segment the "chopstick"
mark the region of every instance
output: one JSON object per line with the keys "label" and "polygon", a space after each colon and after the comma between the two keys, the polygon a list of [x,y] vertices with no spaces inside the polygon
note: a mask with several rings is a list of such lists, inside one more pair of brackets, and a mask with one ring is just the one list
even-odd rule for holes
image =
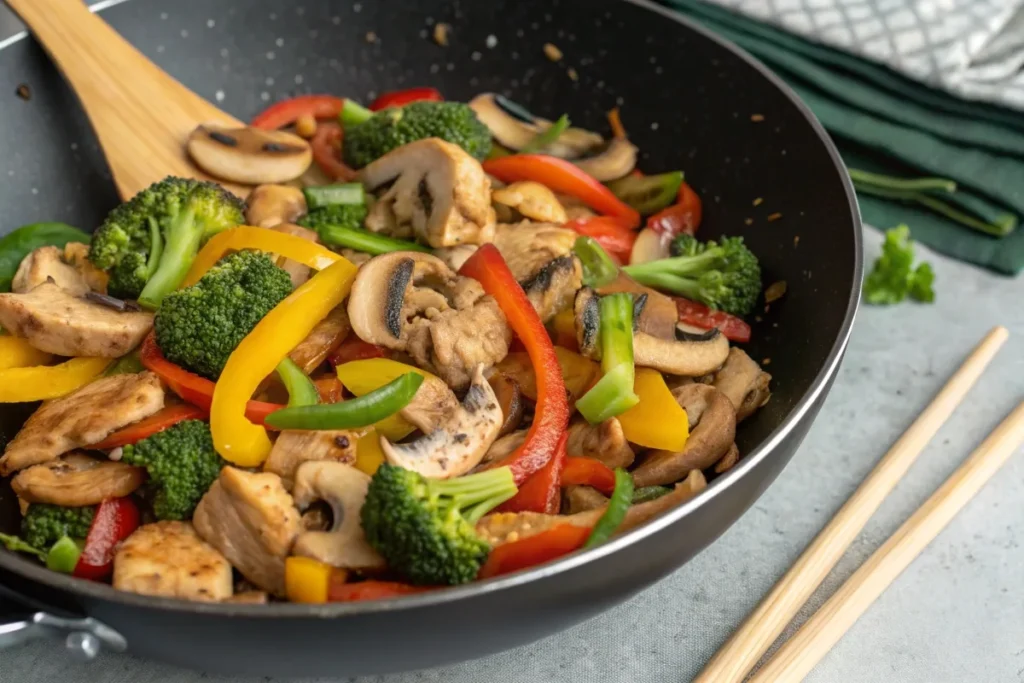
{"label": "chopstick", "polygon": [[832,569],[883,501],[906,473],[927,444],[963,399],[1009,336],[1005,327],[997,326],[988,333],[932,401],[882,458],[843,506],[812,542],[789,570],[708,663],[692,683],[739,683],[743,680]]}
{"label": "chopstick", "polygon": [[945,527],[1007,461],[1024,442],[1024,402],[1022,402],[984,441],[923,505],[893,534],[775,654],[751,679],[749,683],[800,682],[878,597]]}

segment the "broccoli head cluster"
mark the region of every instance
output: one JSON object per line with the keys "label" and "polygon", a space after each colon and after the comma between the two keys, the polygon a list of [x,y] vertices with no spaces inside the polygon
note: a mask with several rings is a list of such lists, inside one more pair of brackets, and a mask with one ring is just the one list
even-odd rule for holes
{"label": "broccoli head cluster", "polygon": [[154,327],[157,344],[167,359],[193,372],[213,380],[218,378],[231,353],[260,320],[292,292],[292,283],[287,273],[275,264],[267,254],[254,251],[239,251],[224,257],[193,285],[171,293],[165,297],[155,317]]}
{"label": "broccoli head cluster", "polygon": [[312,210],[298,221],[299,225],[316,231],[324,243],[331,245],[336,244],[337,240],[331,237],[332,230],[341,229],[361,229],[368,212],[366,204],[335,204]]}
{"label": "broccoli head cluster", "polygon": [[22,521],[21,536],[25,542],[42,551],[48,550],[56,541],[65,536],[77,539],[85,539],[95,516],[96,506],[74,507],[66,507],[48,504],[30,504]]}

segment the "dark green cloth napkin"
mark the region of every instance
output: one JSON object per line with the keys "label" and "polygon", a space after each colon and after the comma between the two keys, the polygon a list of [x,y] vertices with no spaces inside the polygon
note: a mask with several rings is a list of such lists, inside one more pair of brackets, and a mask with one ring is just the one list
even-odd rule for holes
{"label": "dark green cloth napkin", "polygon": [[804,100],[832,136],[852,173],[864,221],[881,230],[906,222],[914,238],[939,252],[1007,274],[1018,274],[1024,267],[1024,228],[1016,227],[1024,213],[1024,114],[988,104],[966,101],[909,79],[885,67],[697,0],[660,0],[747,50],[779,74]]}

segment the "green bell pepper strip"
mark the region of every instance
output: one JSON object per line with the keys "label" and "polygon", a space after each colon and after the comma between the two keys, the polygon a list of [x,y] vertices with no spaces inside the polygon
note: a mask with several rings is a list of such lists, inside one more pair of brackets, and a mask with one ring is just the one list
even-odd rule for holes
{"label": "green bell pepper strip", "polygon": [[594,238],[580,235],[576,240],[573,247],[574,252],[582,264],[582,280],[585,285],[596,288],[605,285],[618,278],[619,270],[617,265]]}
{"label": "green bell pepper strip", "polygon": [[671,492],[671,488],[664,486],[655,486],[649,486],[637,488],[633,491],[632,498],[632,504],[637,504],[651,501],[661,497]]}
{"label": "green bell pepper strip", "polygon": [[337,205],[362,205],[366,203],[366,195],[363,186],[359,183],[339,183],[330,185],[305,187],[303,191],[308,209],[312,210]]}
{"label": "green bell pepper strip", "polygon": [[12,280],[22,260],[31,252],[43,246],[55,246],[63,248],[68,242],[80,242],[88,244],[91,238],[89,234],[64,223],[54,222],[44,222],[22,226],[0,239],[0,292],[10,292]]}
{"label": "green bell pepper strip", "polygon": [[46,553],[29,544],[17,536],[0,533],[0,545],[2,545],[8,550],[12,552],[19,552],[33,555],[42,560],[46,560]]}
{"label": "green bell pepper strip", "polygon": [[74,540],[67,536],[63,536],[52,546],[46,555],[45,563],[48,569],[62,573],[71,574],[74,572],[79,560],[82,550],[78,543]]}
{"label": "green bell pepper strip", "polygon": [[607,183],[608,188],[621,200],[644,215],[651,215],[667,207],[675,202],[684,178],[683,172],[675,171],[657,175],[637,177],[630,174],[617,180]]}
{"label": "green bell pepper strip", "polygon": [[602,355],[601,361],[603,376],[590,390],[576,402],[576,409],[592,424],[597,424],[624,412],[638,403],[640,398],[633,391],[635,371],[633,352],[633,316],[634,304],[632,295],[624,292],[602,297],[600,301],[600,318],[599,339]]}
{"label": "green bell pepper strip", "polygon": [[399,251],[415,251],[429,253],[431,249],[417,243],[383,236],[367,230],[337,225],[323,225],[318,228],[318,232],[322,241],[329,246],[345,247],[373,255],[377,255]]}
{"label": "green bell pepper strip", "polygon": [[349,429],[371,425],[396,413],[410,403],[423,381],[423,376],[417,373],[406,373],[378,389],[356,398],[338,403],[284,408],[268,415],[265,421],[267,425],[280,429],[317,430]]}
{"label": "green bell pepper strip", "polygon": [[374,112],[362,106],[356,102],[350,99],[345,99],[339,117],[339,121],[343,129],[363,123],[374,115]]}
{"label": "green bell pepper strip", "polygon": [[615,468],[615,485],[604,514],[598,520],[584,544],[583,548],[591,548],[601,544],[608,540],[622,523],[633,501],[634,483],[630,474],[622,468]]}
{"label": "green bell pepper strip", "polygon": [[555,142],[565,131],[569,127],[570,123],[568,116],[564,114],[546,129],[539,133],[526,143],[520,151],[522,153],[537,153],[542,151]]}
{"label": "green bell pepper strip", "polygon": [[288,407],[312,406],[319,404],[319,394],[314,383],[291,358],[286,356],[278,365],[276,370],[289,395]]}

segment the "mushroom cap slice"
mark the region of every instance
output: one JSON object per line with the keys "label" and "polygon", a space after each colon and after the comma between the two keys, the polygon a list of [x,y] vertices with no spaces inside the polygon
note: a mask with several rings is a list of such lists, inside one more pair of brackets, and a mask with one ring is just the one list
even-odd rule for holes
{"label": "mushroom cap slice", "polygon": [[[553,122],[530,115],[531,122],[512,114],[502,106],[500,97],[492,93],[482,93],[468,103],[480,120],[490,129],[493,136],[498,143],[512,150],[519,151],[529,143],[539,134],[551,126]],[[558,140],[547,146],[543,152],[561,158],[572,159],[582,156],[589,150],[601,145],[604,141],[600,135],[580,128],[570,128],[559,136]]]}
{"label": "mushroom cap slice", "polygon": [[428,478],[446,479],[467,473],[480,462],[497,437],[503,422],[502,411],[492,388],[483,376],[483,366],[477,366],[474,372],[472,382],[461,405],[444,422],[431,432],[409,443],[394,444],[381,436],[381,444],[385,457],[389,463],[414,471]]}
{"label": "mushroom cap slice", "polygon": [[213,124],[203,124],[192,131],[187,142],[187,151],[197,166],[214,177],[231,182],[253,185],[268,183],[280,183],[294,180],[303,174],[312,162],[312,152],[308,142],[296,135],[283,131],[262,130],[250,127],[234,128]]}
{"label": "mushroom cap slice", "polygon": [[448,247],[460,244],[482,244],[492,241],[496,219],[492,205],[490,181],[477,160],[456,145],[437,138],[429,138],[416,141],[393,150],[362,169],[360,178],[367,190],[371,192],[391,184],[369,211],[365,226],[376,232],[386,232],[395,236],[411,234],[434,248]]}
{"label": "mushroom cap slice", "polygon": [[385,567],[385,559],[369,545],[362,530],[360,514],[371,478],[364,473],[346,464],[330,461],[311,461],[302,464],[295,472],[294,500],[301,510],[321,499],[331,507],[333,518],[332,528],[326,531],[304,531],[298,536],[292,549],[292,554],[310,557],[335,567],[358,570],[379,569]]}
{"label": "mushroom cap slice", "polygon": [[11,282],[11,291],[18,293],[25,293],[46,282],[50,281],[73,296],[82,296],[91,289],[84,275],[75,266],[68,263],[65,256],[65,250],[55,246],[43,246],[32,251],[22,260]]}
{"label": "mushroom cap slice", "polygon": [[72,452],[59,459],[27,468],[16,475],[11,481],[12,490],[22,499],[30,503],[42,503],[70,507],[79,507],[100,504],[104,499],[128,496],[142,485],[146,476],[145,470],[125,463],[96,459],[82,453]]}
{"label": "mushroom cap slice", "polygon": [[769,386],[771,375],[763,371],[760,365],[750,358],[748,354],[741,349],[733,347],[721,369],[715,374],[712,384],[730,399],[737,411],[737,421],[741,421],[763,406],[771,396]]}
{"label": "mushroom cap slice", "polygon": [[248,224],[260,227],[270,228],[283,223],[293,223],[307,212],[307,206],[303,192],[298,188],[286,185],[272,184],[263,184],[253,189],[246,199],[246,207],[245,214]]}
{"label": "mushroom cap slice", "polygon": [[613,417],[593,426],[585,420],[576,420],[568,428],[566,448],[571,455],[595,459],[612,468],[622,467],[627,468],[633,463],[635,455],[622,429],[621,424],[617,418]]}
{"label": "mushroom cap slice", "polygon": [[601,182],[607,182],[621,178],[630,173],[635,167],[638,152],[637,147],[624,138],[614,138],[600,151],[587,157],[573,160],[574,164],[589,175]]}

